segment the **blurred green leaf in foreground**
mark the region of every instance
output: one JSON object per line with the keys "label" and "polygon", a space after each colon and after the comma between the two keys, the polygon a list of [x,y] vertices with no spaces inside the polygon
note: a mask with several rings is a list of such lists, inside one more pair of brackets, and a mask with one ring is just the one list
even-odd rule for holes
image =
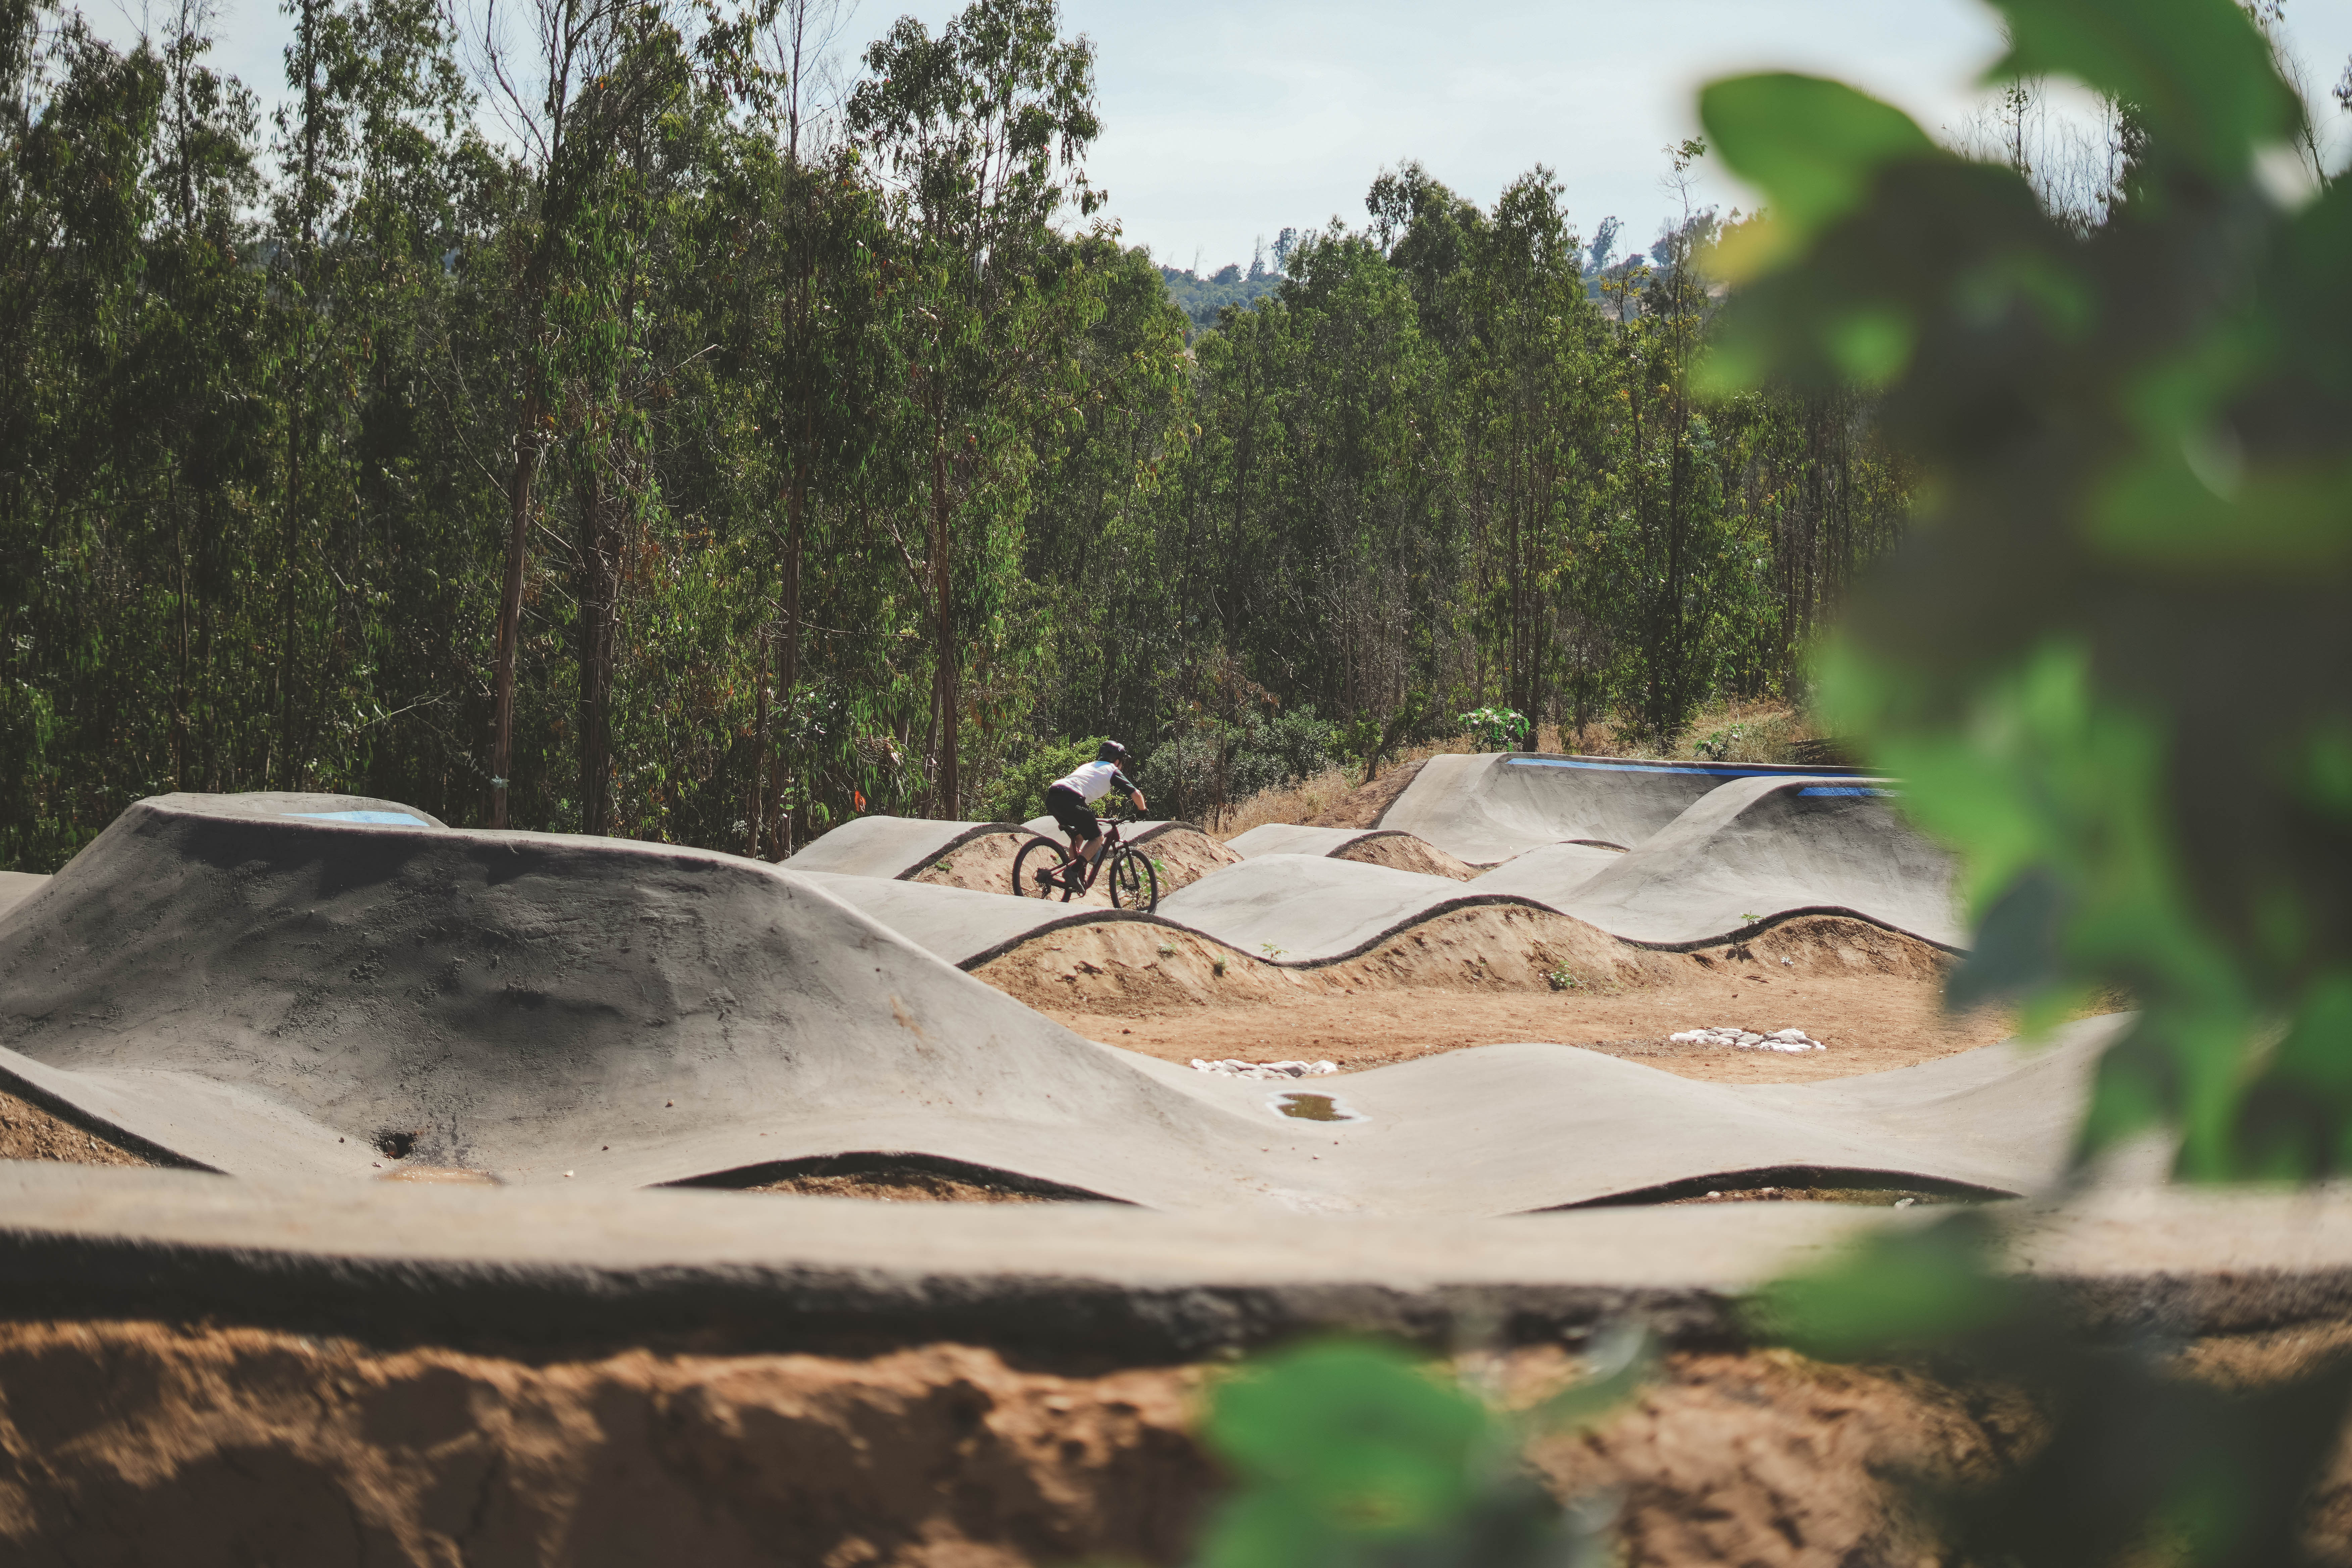
{"label": "blurred green leaf in foreground", "polygon": [[[1924,466],[1920,527],[1862,596],[1822,665],[1825,703],[1878,766],[1905,778],[1907,807],[1961,853],[1977,931],[1948,1002],[2021,1001],[2029,1028],[2120,992],[2139,1012],[2102,1060],[2079,1153],[2158,1129],[2177,1137],[2176,1173],[2191,1179],[2319,1179],[2352,1163],[2352,185],[2305,161],[2298,182],[2276,174],[2316,142],[2257,24],[2229,0],[1998,0],[2012,43],[1994,79],[2073,78],[2116,106],[2132,158],[2121,194],[2096,225],[2053,218],[2018,171],[1938,150],[1895,110],[1837,84],[1789,76],[1744,77],[1706,89],[1701,116],[1726,163],[1767,194],[1769,218],[1733,233],[1719,259],[1740,281],[1711,373],[1717,385],[1876,384],[1890,436]],[[2258,1391],[2228,1391],[2185,1374],[2176,1344],[2088,1332],[2059,1296],[2002,1269],[2003,1223],[1979,1214],[1885,1235],[1756,1303],[1762,1332],[1818,1357],[1910,1360],[1958,1384],[2020,1393],[2037,1411],[2039,1439],[1974,1489],[1913,1489],[1947,1561],[2072,1566],[2124,1561],[2244,1565],[2304,1561],[2311,1491],[2341,1436],[2351,1374],[2341,1363]]]}
{"label": "blurred green leaf in foreground", "polygon": [[[2276,173],[2315,142],[2260,28],[2230,0],[1997,0],[2012,42],[1993,79],[2072,78],[2114,105],[2130,156],[2123,188],[2096,224],[2053,216],[2021,171],[1947,152],[1897,110],[1837,83],[1779,73],[1716,82],[1700,100],[1710,144],[1766,197],[1765,216],[1728,230],[1714,265],[1737,283],[1708,368],[1715,390],[1880,388],[1885,432],[1924,469],[1920,525],[1860,598],[1821,667],[1829,721],[1905,783],[1907,807],[1961,854],[1978,932],[1951,1003],[2017,1000],[2032,1026],[2120,992],[2139,1010],[2102,1061],[2081,1152],[2162,1128],[2178,1133],[2178,1171],[2195,1179],[2315,1179],[2352,1166],[2352,183],[2305,164],[2300,188]],[[2063,1301],[2000,1268],[2001,1222],[1978,1214],[1889,1232],[1830,1268],[1769,1290],[1756,1306],[1762,1332],[1820,1358],[1911,1360],[1966,1384],[2020,1391],[2040,1412],[2041,1440],[1971,1494],[1917,1493],[1948,1561],[2032,1564],[2285,1563],[2302,1552],[2301,1510],[2340,1432],[2349,1376],[2341,1370],[2257,1393],[2230,1393],[2180,1375],[2170,1346],[2081,1334]],[[1221,1394],[1208,1433],[1242,1483],[1206,1542],[1205,1568],[1559,1560],[1568,1527],[1496,1479],[1509,1435],[1468,1397],[1378,1352],[1331,1346],[1269,1363]]]}
{"label": "blurred green leaf in foreground", "polygon": [[1946,153],[1895,110],[1839,84],[1780,74],[1716,82],[1700,100],[1707,134],[1727,165],[1766,194],[1768,217],[1727,241],[1721,262],[1740,279],[1712,372],[1717,385],[1881,384],[1889,434],[1925,466],[1921,526],[1858,601],[1822,668],[1826,703],[1878,766],[1906,778],[1909,807],[1962,853],[1979,938],[1952,988],[1956,1005],[2011,995],[2040,1024],[2099,994],[2127,994],[2141,1014],[2102,1064],[2084,1152],[2162,1124],[2179,1130],[2180,1173],[2198,1178],[2315,1178],[2352,1160],[2352,184],[2305,167],[2300,192],[2279,181],[2306,113],[2254,22],[2229,0],[2000,0],[2012,45],[1995,79],[2069,77],[2117,104],[2133,157],[2121,196],[2095,227],[2053,218],[2018,172]]}
{"label": "blurred green leaf in foreground", "polygon": [[1564,1509],[1542,1491],[1518,1458],[1530,1435],[1585,1426],[1615,1407],[1646,1380],[1652,1361],[1646,1337],[1633,1330],[1600,1335],[1587,1358],[1588,1375],[1532,1409],[1505,1415],[1480,1394],[1402,1349],[1348,1341],[1312,1344],[1263,1358],[1220,1384],[1213,1393],[1204,1435],[1239,1483],[1208,1529],[1197,1559],[1199,1568],[1564,1568],[1608,1563],[1604,1510]]}

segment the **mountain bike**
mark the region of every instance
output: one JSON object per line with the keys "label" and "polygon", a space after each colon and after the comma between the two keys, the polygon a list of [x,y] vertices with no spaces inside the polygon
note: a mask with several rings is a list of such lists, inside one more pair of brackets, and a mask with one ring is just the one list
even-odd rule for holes
{"label": "mountain bike", "polygon": [[1074,887],[1064,877],[1074,858],[1063,843],[1041,835],[1022,847],[1015,858],[1013,873],[1013,895],[1069,901],[1090,891],[1097,879],[1108,874],[1108,892],[1112,907],[1147,913],[1156,910],[1159,892],[1156,867],[1149,854],[1125,842],[1120,833],[1126,818],[1102,818],[1105,844],[1087,868],[1083,880]]}

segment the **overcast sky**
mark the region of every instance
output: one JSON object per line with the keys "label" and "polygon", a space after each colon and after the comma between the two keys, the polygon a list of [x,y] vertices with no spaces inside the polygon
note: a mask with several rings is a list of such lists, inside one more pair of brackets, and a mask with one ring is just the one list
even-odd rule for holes
{"label": "overcast sky", "polygon": [[[1904,106],[1932,131],[1957,126],[1981,100],[1973,82],[1999,50],[1994,15],[1977,0],[1654,0],[1637,7],[1598,0],[1456,0],[1444,6],[1384,0],[1202,0],[1178,6],[1126,0],[1065,0],[1066,26],[1096,41],[1104,133],[1088,162],[1128,238],[1175,266],[1247,263],[1255,238],[1339,217],[1360,226],[1365,189],[1381,168],[1410,158],[1482,205],[1538,161],[1559,174],[1572,219],[1587,234],[1606,215],[1622,218],[1627,242],[1645,246],[1669,212],[1664,146],[1696,132],[1693,91],[1709,77],[1747,68],[1790,68],[1841,77]],[[2325,108],[2337,163],[2352,150],[2352,130],[2326,95],[2352,55],[2352,0],[2287,0],[2290,37]],[[272,0],[221,0],[219,62],[273,100],[289,26]],[[852,55],[906,12],[936,28],[960,7],[950,0],[862,0],[844,34]],[[136,32],[136,0],[82,0],[118,41]],[[1699,188],[1700,202],[1735,206],[1752,198],[1712,175]]]}

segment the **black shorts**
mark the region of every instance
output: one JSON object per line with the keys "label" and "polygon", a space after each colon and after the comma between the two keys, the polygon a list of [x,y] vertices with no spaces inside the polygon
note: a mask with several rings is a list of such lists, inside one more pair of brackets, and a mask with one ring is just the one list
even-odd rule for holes
{"label": "black shorts", "polygon": [[1066,833],[1084,840],[1092,840],[1100,837],[1099,820],[1097,814],[1076,791],[1065,786],[1057,785],[1048,790],[1045,800],[1049,812]]}

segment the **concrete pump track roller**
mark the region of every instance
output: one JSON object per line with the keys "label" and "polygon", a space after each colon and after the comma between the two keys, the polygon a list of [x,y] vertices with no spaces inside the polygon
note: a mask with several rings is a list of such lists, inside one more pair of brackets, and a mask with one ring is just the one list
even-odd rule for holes
{"label": "concrete pump track roller", "polygon": [[1464,880],[1475,879],[1480,868],[1468,865],[1413,835],[1392,829],[1326,827],[1271,823],[1256,826],[1226,841],[1226,848],[1245,858],[1272,854],[1322,856]]}
{"label": "concrete pump track roller", "polygon": [[1800,914],[1848,914],[1956,952],[1966,946],[1967,930],[1954,894],[1955,866],[1948,856],[1904,823],[1889,804],[1894,791],[1859,781],[1759,777],[1723,784],[1633,850],[1606,858],[1588,879],[1564,889],[1546,862],[1570,847],[1532,852],[1479,878],[1471,888],[1534,897],[1628,942],[1656,948],[1692,949],[1737,938],[1771,922]]}
{"label": "concrete pump track roller", "polygon": [[1375,826],[1410,832],[1466,862],[1492,867],[1532,848],[1559,842],[1580,842],[1629,850],[1662,829],[1708,792],[1732,780],[1758,777],[1843,779],[1848,770],[1769,765],[1633,761],[1506,753],[1431,756]]}
{"label": "concrete pump track roller", "polygon": [[895,879],[910,879],[967,844],[993,835],[1024,836],[1025,830],[1016,824],[954,822],[875,816],[854,818],[834,827],[782,862],[792,870]]}
{"label": "concrete pump track roller", "polygon": [[2040,1055],[1999,1047],[1884,1075],[1793,1089],[1717,1086],[1558,1045],[1488,1046],[1330,1080],[1312,1105],[1300,1089],[1202,1075],[1085,1040],[966,975],[794,872],[725,855],[599,839],[449,829],[392,804],[292,796],[179,796],[136,805],[0,925],[0,1085],[162,1161],[265,1179],[372,1178],[390,1167],[457,1167],[507,1183],[608,1189],[730,1177],[841,1154],[883,1154],[1007,1173],[1052,1189],[1167,1209],[1496,1215],[1561,1206],[1751,1172],[1796,1170],[2015,1193],[2035,1189],[2060,1169],[2090,1059],[2114,1021],[2092,1020]]}

